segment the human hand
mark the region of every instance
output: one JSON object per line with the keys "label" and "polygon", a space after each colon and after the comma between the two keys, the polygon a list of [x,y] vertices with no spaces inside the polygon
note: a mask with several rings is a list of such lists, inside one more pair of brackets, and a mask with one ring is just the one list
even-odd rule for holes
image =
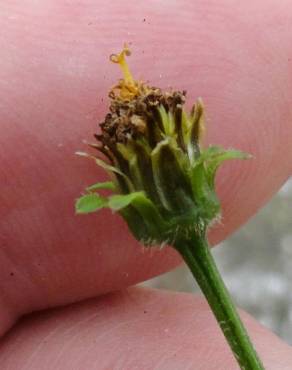
{"label": "human hand", "polygon": [[[203,97],[207,110],[208,142],[241,149],[254,155],[256,159],[248,162],[227,164],[218,176],[218,192],[223,204],[223,225],[214,229],[209,236],[214,244],[226,237],[263,205],[291,173],[292,148],[289,134],[291,115],[291,47],[289,33],[292,16],[292,7],[289,2],[255,1],[239,5],[226,0],[219,2],[146,3],[72,2],[7,2],[0,6],[2,20],[1,97],[1,184],[0,267],[0,330],[2,334],[24,313],[76,302],[131,285],[167,270],[179,263],[179,258],[169,249],[153,253],[141,252],[141,247],[134,241],[122,220],[106,211],[96,215],[76,217],[73,212],[74,200],[86,185],[96,182],[102,175],[94,165],[74,156],[74,152],[81,148],[82,139],[89,139],[106,111],[108,90],[118,77],[119,71],[107,62],[109,54],[118,50],[125,41],[132,41],[133,56],[130,61],[134,74],[163,87],[171,86],[188,90],[188,102],[192,103],[198,95]],[[0,360],[3,369],[49,369],[53,368],[98,369],[160,369],[211,368],[234,369],[236,365],[206,305],[199,299],[180,294],[169,294],[135,289],[67,307],[47,314],[37,314],[21,326],[16,326],[8,337],[3,339]],[[249,320],[251,333],[268,368],[283,370],[291,365],[291,350],[272,335]],[[183,323],[175,316],[180,308],[185,314]]]}

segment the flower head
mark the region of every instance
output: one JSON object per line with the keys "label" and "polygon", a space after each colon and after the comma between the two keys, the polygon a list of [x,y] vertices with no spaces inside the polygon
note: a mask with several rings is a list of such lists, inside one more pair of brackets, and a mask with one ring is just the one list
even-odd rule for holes
{"label": "flower head", "polygon": [[[111,61],[120,65],[124,76],[109,92],[110,104],[109,111],[100,127],[101,132],[94,135],[98,143],[90,144],[108,159],[104,162],[98,157],[83,153],[112,174],[113,182],[99,183],[87,188],[87,193],[76,201],[76,213],[86,213],[96,211],[104,207],[108,207],[120,213],[137,239],[148,245],[160,243],[173,243],[178,239],[190,232],[204,234],[212,221],[217,218],[220,212],[220,205],[215,192],[214,178],[218,167],[225,159],[240,158],[247,158],[246,154],[233,150],[224,150],[216,146],[202,149],[202,137],[204,130],[204,106],[199,98],[189,114],[185,109],[186,91],[165,91],[136,80],[132,76],[125,58],[131,53],[126,46],[119,55],[111,55]],[[103,188],[109,189],[116,193],[106,198],[99,195],[98,191]]]}

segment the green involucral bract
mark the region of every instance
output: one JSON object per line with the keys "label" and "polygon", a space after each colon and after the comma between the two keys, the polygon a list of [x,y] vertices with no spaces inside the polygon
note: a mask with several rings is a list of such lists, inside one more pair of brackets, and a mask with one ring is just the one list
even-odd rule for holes
{"label": "green involucral bract", "polygon": [[[137,132],[125,133],[121,140],[111,143],[107,132],[101,124],[104,133],[97,138],[102,142],[102,150],[107,152],[112,163],[108,164],[96,157],[87,155],[95,160],[97,165],[101,166],[111,174],[113,181],[95,184],[86,188],[86,194],[76,201],[76,213],[87,213],[96,211],[106,207],[120,213],[137,239],[147,245],[166,243],[174,244],[176,240],[182,238],[192,231],[203,235],[212,221],[218,218],[220,211],[220,204],[215,192],[215,175],[218,168],[226,159],[245,159],[249,156],[239,151],[233,150],[225,150],[215,145],[202,150],[200,141],[204,123],[204,108],[199,99],[189,116],[181,106],[184,101],[182,92],[168,93],[167,100],[160,97],[164,95],[160,91],[151,100],[157,99],[156,104],[146,107],[137,114],[132,106],[139,105],[141,101],[147,102],[152,91],[131,101],[131,115],[143,125],[143,131]],[[117,194],[104,197],[97,194],[102,189],[107,189]]]}
{"label": "green involucral bract", "polygon": [[[202,137],[204,130],[204,108],[200,98],[188,114],[184,108],[186,91],[163,91],[159,88],[134,80],[125,61],[125,55],[129,55],[129,50],[125,47],[120,54],[111,56],[111,60],[121,66],[124,76],[110,91],[110,105],[108,114],[100,125],[100,133],[94,135],[97,141],[89,145],[98,151],[98,156],[79,153],[92,159],[110,175],[111,181],[94,184],[86,188],[85,194],[76,201],[76,210],[77,214],[94,212],[106,207],[120,214],[125,220],[136,239],[148,246],[169,244],[182,256],[202,290],[228,342],[241,369],[248,370],[264,370],[262,365],[243,326],[214,262],[206,238],[207,229],[220,215],[220,204],[215,191],[215,179],[216,171],[223,162],[230,159],[246,159],[250,156],[236,150],[225,150],[216,146],[202,148]],[[111,192],[106,197],[103,192]]]}

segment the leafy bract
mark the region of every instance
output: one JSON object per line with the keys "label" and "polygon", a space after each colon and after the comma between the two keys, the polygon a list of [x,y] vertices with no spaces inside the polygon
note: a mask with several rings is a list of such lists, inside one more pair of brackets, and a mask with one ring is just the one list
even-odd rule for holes
{"label": "leafy bract", "polygon": [[94,212],[106,206],[108,202],[106,198],[104,198],[99,195],[95,193],[92,193],[84,195],[77,200],[75,206],[75,210],[77,214],[81,214],[90,213]]}
{"label": "leafy bract", "polygon": [[116,190],[116,185],[111,181],[107,181],[109,182],[96,183],[86,188],[87,191],[91,192],[93,191],[102,189],[111,190],[113,191]]}
{"label": "leafy bract", "polygon": [[128,194],[125,195],[119,194],[111,196],[108,201],[108,206],[114,211],[118,211],[128,206],[136,199],[140,197],[145,197],[143,192],[136,192]]}

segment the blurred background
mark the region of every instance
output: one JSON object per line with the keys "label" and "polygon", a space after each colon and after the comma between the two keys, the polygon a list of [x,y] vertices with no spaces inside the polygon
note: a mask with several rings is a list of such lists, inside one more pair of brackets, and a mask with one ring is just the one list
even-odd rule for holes
{"label": "blurred background", "polygon": [[[263,324],[279,335],[288,343],[292,344],[292,206],[292,178],[290,178],[273,199],[263,208],[244,226],[231,237],[212,250],[220,271],[228,288],[232,295],[236,304],[251,314]],[[184,265],[170,272],[142,284],[155,288],[160,288],[179,291],[199,293],[199,289],[188,270]]]}

